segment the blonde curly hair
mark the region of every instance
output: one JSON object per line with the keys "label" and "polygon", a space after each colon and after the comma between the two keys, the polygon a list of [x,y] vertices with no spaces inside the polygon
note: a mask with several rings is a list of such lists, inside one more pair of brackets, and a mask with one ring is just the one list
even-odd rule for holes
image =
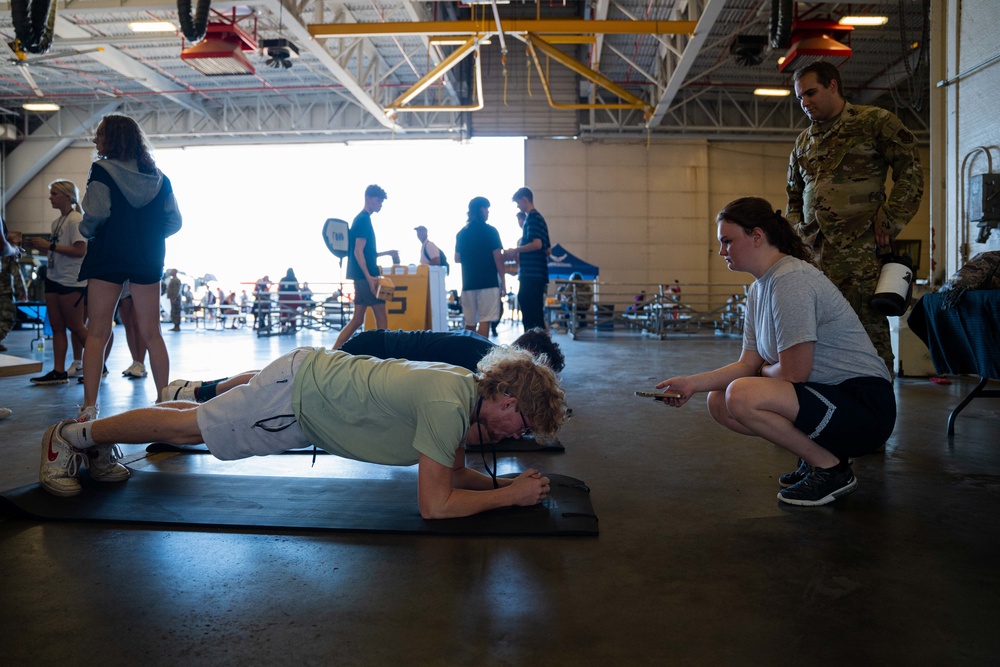
{"label": "blonde curly hair", "polygon": [[506,395],[517,399],[518,410],[531,419],[532,430],[537,440],[542,441],[555,435],[565,420],[565,395],[558,382],[554,373],[545,363],[545,359],[537,359],[529,352],[515,347],[497,346],[481,359],[477,366],[476,376],[478,392],[485,400],[498,395]]}

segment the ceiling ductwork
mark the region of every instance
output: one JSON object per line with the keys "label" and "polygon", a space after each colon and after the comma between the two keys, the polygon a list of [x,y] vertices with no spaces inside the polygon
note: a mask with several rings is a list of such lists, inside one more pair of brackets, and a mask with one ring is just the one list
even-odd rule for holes
{"label": "ceiling ductwork", "polygon": [[793,72],[815,61],[823,60],[839,67],[852,56],[852,48],[845,43],[854,27],[842,25],[832,21],[802,21],[793,23],[791,37],[791,45],[779,67],[780,72]]}
{"label": "ceiling ductwork", "polygon": [[257,51],[258,47],[255,39],[234,23],[228,22],[208,23],[204,39],[196,44],[182,49],[181,60],[206,76],[230,76],[255,74],[255,69],[244,53]]}

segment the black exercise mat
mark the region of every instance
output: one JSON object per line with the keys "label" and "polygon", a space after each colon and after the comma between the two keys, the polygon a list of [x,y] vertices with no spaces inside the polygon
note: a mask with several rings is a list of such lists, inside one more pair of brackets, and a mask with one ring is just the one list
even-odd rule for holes
{"label": "black exercise mat", "polygon": [[506,508],[459,519],[423,520],[418,512],[416,480],[380,480],[185,474],[135,471],[127,482],[114,484],[94,482],[81,473],[82,494],[71,498],[57,498],[35,484],[0,493],[5,506],[37,519],[270,528],[307,529],[328,531],[389,532],[465,535],[529,535],[592,536],[598,534],[598,520],[591,505],[588,487],[578,479],[553,474],[551,498],[536,506]]}
{"label": "black exercise mat", "polygon": [[[533,436],[527,435],[519,439],[509,438],[502,440],[496,444],[496,450],[498,453],[505,452],[516,452],[520,453],[531,452],[564,452],[565,448],[559,440],[543,443],[537,442]],[[467,444],[465,448],[468,453],[478,453],[482,451],[489,453],[493,448],[489,445],[484,446]]]}
{"label": "black exercise mat", "polygon": [[[497,453],[512,452],[522,453],[535,452],[565,452],[565,447],[558,441],[539,443],[532,437],[525,437],[520,439],[509,438],[497,443],[496,449]],[[172,452],[177,453],[198,453],[207,454],[210,450],[204,445],[174,445],[166,443],[151,443],[145,450],[150,453]],[[466,451],[471,453],[490,452],[492,448],[475,445],[466,445]],[[280,454],[314,454],[314,449],[310,448],[288,450]],[[315,453],[323,455],[328,454],[323,450],[317,448]]]}

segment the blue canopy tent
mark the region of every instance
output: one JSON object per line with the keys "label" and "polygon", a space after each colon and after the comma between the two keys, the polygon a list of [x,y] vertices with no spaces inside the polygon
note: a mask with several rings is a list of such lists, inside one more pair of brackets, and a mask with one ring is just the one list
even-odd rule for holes
{"label": "blue canopy tent", "polygon": [[549,280],[563,279],[567,281],[573,273],[580,273],[584,280],[596,280],[599,273],[599,268],[576,257],[558,243],[551,248],[551,253],[548,260]]}

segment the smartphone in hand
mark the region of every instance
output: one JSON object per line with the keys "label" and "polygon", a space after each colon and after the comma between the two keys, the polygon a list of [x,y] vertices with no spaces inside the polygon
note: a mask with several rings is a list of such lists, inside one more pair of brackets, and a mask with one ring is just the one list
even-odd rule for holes
{"label": "smartphone in hand", "polygon": [[662,401],[666,398],[681,398],[681,394],[674,392],[663,392],[663,393],[644,391],[636,391],[634,395],[641,397],[647,397],[652,398],[655,400]]}

